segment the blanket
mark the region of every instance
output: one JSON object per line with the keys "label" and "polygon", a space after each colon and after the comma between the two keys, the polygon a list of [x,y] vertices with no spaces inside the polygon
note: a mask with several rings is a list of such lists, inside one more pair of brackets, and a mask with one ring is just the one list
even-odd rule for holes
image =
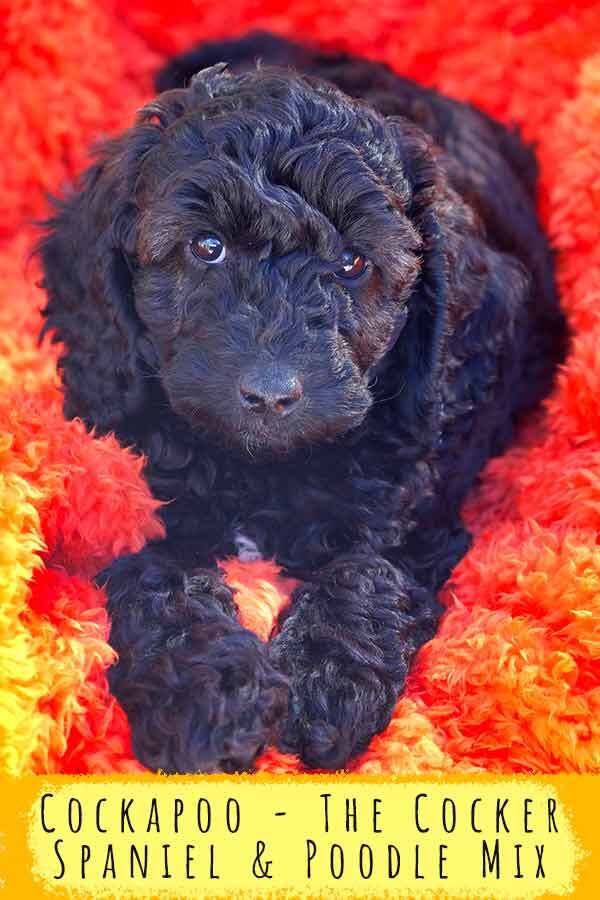
{"label": "blanket", "polygon": [[[360,773],[525,772],[600,771],[600,65],[600,6],[593,0],[554,3],[543,0],[324,0],[229,0],[228,4],[129,0],[121,5],[103,0],[0,0],[0,75],[2,86],[0,185],[0,770],[10,773],[98,773],[142,771],[132,752],[126,717],[107,689],[106,672],[112,661],[104,593],[94,587],[91,576],[118,554],[134,551],[162,533],[156,505],[142,478],[143,460],[110,437],[94,438],[78,421],[64,421],[56,363],[59,347],[37,340],[43,294],[31,249],[36,236],[34,222],[47,212],[47,192],[63,192],[86,163],[90,144],[125,127],[152,92],[152,75],[168,55],[198,41],[263,28],[381,59],[402,73],[480,107],[505,122],[518,122],[526,139],[536,145],[540,165],[539,214],[556,251],[558,284],[573,335],[569,356],[544,407],[526,422],[509,452],[489,464],[463,510],[475,543],[442,592],[446,611],[437,636],[422,649],[389,726],[350,767]],[[223,561],[244,622],[266,640],[292,586],[273,562]],[[271,748],[259,758],[257,769],[275,772],[298,772],[298,761]]]}

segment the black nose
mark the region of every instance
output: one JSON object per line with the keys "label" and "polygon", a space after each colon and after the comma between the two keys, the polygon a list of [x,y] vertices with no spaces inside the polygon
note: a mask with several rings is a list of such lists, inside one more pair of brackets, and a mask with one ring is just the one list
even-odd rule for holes
{"label": "black nose", "polygon": [[247,409],[257,413],[274,413],[282,416],[288,414],[300,400],[303,392],[301,383],[297,377],[288,370],[273,367],[262,370],[247,372],[242,378],[240,384],[241,403]]}

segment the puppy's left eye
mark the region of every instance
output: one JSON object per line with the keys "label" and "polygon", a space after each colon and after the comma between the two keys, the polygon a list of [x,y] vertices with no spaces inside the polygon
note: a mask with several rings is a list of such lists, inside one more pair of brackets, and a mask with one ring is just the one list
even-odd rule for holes
{"label": "puppy's left eye", "polygon": [[365,270],[367,263],[364,257],[360,256],[351,250],[347,250],[342,254],[341,261],[341,266],[335,273],[337,277],[345,279],[355,279],[362,275]]}
{"label": "puppy's left eye", "polygon": [[226,257],[226,248],[222,241],[215,235],[211,234],[202,234],[194,238],[190,244],[192,252],[197,258],[206,263],[211,264],[218,264],[224,261]]}

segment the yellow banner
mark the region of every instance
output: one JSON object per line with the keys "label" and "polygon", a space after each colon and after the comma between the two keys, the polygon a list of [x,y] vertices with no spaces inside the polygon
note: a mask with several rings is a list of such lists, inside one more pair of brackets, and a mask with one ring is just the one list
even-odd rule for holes
{"label": "yellow banner", "polygon": [[490,777],[438,779],[255,776],[67,778],[31,777],[0,781],[0,897],[178,897],[375,897],[437,894],[450,897],[597,897],[600,878],[600,779],[589,775],[506,779]]}

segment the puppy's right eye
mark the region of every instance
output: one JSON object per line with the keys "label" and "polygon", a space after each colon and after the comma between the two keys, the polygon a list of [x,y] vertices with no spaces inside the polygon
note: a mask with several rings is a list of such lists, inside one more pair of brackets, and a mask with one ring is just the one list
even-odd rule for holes
{"label": "puppy's right eye", "polygon": [[220,264],[226,259],[226,248],[222,241],[215,235],[211,234],[203,234],[195,237],[190,244],[192,252],[198,259],[207,264]]}

